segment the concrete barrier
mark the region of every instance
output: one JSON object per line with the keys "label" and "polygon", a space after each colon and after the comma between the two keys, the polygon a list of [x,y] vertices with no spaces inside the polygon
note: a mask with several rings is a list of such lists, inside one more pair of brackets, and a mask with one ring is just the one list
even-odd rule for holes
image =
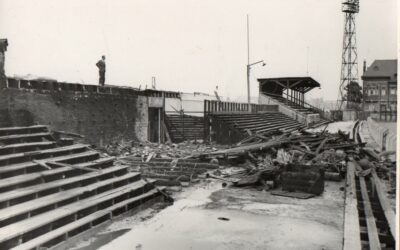
{"label": "concrete barrier", "polygon": [[369,131],[372,137],[376,142],[378,144],[382,151],[386,150],[387,151],[396,150],[397,136],[395,131],[391,131],[387,128],[386,128],[375,121],[370,117],[369,117],[367,121],[369,129]]}

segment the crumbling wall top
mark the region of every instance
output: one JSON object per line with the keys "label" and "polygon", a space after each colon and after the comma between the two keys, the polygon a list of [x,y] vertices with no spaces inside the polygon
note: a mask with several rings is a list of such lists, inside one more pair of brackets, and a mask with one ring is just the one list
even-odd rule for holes
{"label": "crumbling wall top", "polygon": [[60,92],[89,93],[93,93],[113,95],[134,96],[144,96],[159,97],[180,98],[179,92],[164,91],[158,90],[140,90],[136,88],[119,86],[108,85],[106,86],[90,85],[75,83],[59,82],[55,80],[43,79],[35,79],[33,80],[8,77],[6,82],[1,87],[3,90],[4,88],[11,89],[16,89],[37,91],[43,93],[56,92]]}
{"label": "crumbling wall top", "polygon": [[3,52],[7,50],[8,42],[8,40],[6,39],[0,39],[0,52]]}

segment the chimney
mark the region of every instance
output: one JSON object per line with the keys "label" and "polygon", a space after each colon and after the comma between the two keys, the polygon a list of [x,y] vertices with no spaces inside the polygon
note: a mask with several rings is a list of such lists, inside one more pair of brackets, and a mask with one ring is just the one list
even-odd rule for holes
{"label": "chimney", "polygon": [[363,73],[365,73],[367,68],[366,65],[366,60],[364,60],[363,63]]}

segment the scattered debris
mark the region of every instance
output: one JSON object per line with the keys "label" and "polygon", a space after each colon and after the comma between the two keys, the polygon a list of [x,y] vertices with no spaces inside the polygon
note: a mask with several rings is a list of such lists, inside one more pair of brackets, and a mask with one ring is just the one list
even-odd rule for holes
{"label": "scattered debris", "polygon": [[335,134],[324,130],[309,130],[301,129],[284,132],[279,130],[266,133],[252,133],[233,147],[211,145],[189,141],[176,144],[162,144],[130,142],[111,144],[105,147],[106,154],[120,156],[119,163],[123,165],[129,164],[132,170],[141,172],[144,177],[158,180],[156,184],[160,186],[177,186],[181,188],[197,182],[203,178],[211,178],[223,181],[223,187],[230,185],[236,187],[256,187],[260,190],[273,190],[272,194],[300,198],[308,198],[323,193],[325,181],[340,181],[345,177],[347,160],[357,158],[361,167],[357,172],[361,177],[370,174],[373,167],[380,176],[385,175],[383,178],[394,182],[395,170],[395,165],[387,156],[392,154],[392,152],[379,153],[365,147],[365,143],[359,143],[351,139],[349,134],[339,130]]}
{"label": "scattered debris", "polygon": [[230,221],[230,219],[225,217],[218,217],[218,220],[226,221]]}

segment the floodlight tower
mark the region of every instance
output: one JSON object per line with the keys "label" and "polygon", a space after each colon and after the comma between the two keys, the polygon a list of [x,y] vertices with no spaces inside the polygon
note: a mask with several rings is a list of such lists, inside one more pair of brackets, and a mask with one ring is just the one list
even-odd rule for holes
{"label": "floodlight tower", "polygon": [[356,42],[356,32],[355,17],[359,10],[359,0],[346,0],[342,4],[342,11],[345,15],[343,42],[342,56],[341,73],[339,92],[339,95],[337,101],[338,110],[341,110],[343,103],[350,99],[347,92],[347,88],[352,81],[358,82],[358,60]]}

